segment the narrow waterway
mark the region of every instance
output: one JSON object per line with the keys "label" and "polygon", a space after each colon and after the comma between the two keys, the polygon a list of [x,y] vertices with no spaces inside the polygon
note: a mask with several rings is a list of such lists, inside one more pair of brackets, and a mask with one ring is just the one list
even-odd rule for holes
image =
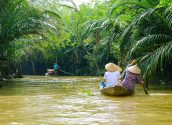
{"label": "narrow waterway", "polygon": [[10,81],[6,81],[0,89],[0,125],[76,125],[80,124],[89,125],[152,125],[172,125],[172,91],[160,90],[162,91],[154,90],[149,90],[150,96],[145,95],[143,90],[138,85],[134,96],[122,97],[113,97],[104,95],[99,92],[99,83],[102,79],[99,77],[54,77],[32,76],[28,76],[22,79],[17,79]]}

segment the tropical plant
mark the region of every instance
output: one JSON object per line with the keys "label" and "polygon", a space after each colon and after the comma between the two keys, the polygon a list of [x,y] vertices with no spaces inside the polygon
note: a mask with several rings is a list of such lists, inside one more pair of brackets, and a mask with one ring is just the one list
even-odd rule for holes
{"label": "tropical plant", "polygon": [[[140,20],[138,21],[141,21],[142,26],[141,27],[138,23],[139,28],[143,29],[143,25],[145,29],[141,31],[144,33],[144,38],[143,36],[140,40],[136,41],[136,45],[132,48],[131,53],[130,53],[132,57],[137,58],[139,58],[144,72],[144,76],[145,78],[149,78],[154,74],[155,74],[158,68],[162,70],[163,70],[165,66],[169,64],[172,60],[172,54],[171,56],[172,50],[172,10],[168,8],[166,9],[162,8],[152,9],[146,12],[150,12],[142,17],[143,22]],[[148,24],[146,26],[142,24]]]}
{"label": "tropical plant", "polygon": [[34,8],[25,0],[1,0],[0,8],[0,17],[1,15],[0,22],[0,45],[1,51],[3,51],[8,47],[9,43],[13,41],[16,38],[18,38],[24,35],[31,34],[39,34],[39,32],[41,28],[41,20],[43,20],[43,16],[41,16],[41,12]]}
{"label": "tropical plant", "polygon": [[[172,14],[171,7],[167,8],[167,6],[160,7],[160,3],[158,6],[159,1],[153,2],[146,0],[138,1],[141,2],[148,3],[146,4],[142,4],[135,0],[130,0],[129,2],[125,1],[125,4],[135,7],[137,6],[138,12],[135,17],[135,18],[131,23],[126,29],[123,34],[122,39],[121,45],[120,46],[121,54],[124,58],[124,56],[129,57],[128,54],[131,54],[130,58],[136,58],[138,59],[144,75],[144,78],[148,80],[149,79],[154,78],[150,76],[152,76],[156,73],[158,69],[164,70],[162,69],[171,62],[172,58],[171,54],[172,50],[172,43],[171,45],[172,38],[171,33],[172,35],[172,24]],[[124,5],[122,1],[118,6]],[[129,53],[127,51],[131,50]]]}

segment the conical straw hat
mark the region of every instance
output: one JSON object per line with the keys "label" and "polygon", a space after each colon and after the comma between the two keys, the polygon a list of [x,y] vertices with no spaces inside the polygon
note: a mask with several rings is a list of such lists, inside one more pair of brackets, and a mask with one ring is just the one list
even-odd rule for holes
{"label": "conical straw hat", "polygon": [[139,69],[137,65],[134,65],[129,67],[126,69],[132,73],[137,74],[141,74],[141,70]]}
{"label": "conical straw hat", "polygon": [[117,71],[121,72],[122,70],[120,67],[113,63],[109,63],[105,65],[105,69],[110,72],[114,72]]}

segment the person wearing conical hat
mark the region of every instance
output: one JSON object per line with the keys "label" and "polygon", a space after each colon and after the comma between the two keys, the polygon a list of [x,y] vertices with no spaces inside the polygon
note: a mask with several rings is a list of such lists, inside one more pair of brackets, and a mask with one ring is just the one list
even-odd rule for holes
{"label": "person wearing conical hat", "polygon": [[140,76],[141,72],[141,71],[137,65],[135,65],[128,67],[126,70],[126,74],[124,80],[122,82],[122,86],[123,86],[130,91],[134,92],[135,86],[135,84],[139,83],[143,85],[143,81],[142,81]]}
{"label": "person wearing conical hat", "polygon": [[137,65],[137,61],[138,60],[135,59],[131,60],[131,63],[127,65],[127,67],[125,69],[122,73],[122,79],[124,79],[126,74],[126,69],[131,66],[136,65]]}
{"label": "person wearing conical hat", "polygon": [[117,85],[118,85],[118,80],[121,79],[121,74],[120,73],[122,70],[120,67],[113,63],[109,63],[105,65],[105,69],[107,70],[104,75],[104,80],[101,84],[101,88],[108,87],[106,88],[110,87],[113,87]]}

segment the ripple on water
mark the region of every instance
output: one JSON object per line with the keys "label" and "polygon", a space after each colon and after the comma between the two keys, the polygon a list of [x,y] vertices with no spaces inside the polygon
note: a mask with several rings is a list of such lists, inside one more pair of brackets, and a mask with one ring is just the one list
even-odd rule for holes
{"label": "ripple on water", "polygon": [[[160,92],[156,91],[150,92],[150,96],[145,95],[143,91],[138,91],[134,96],[126,97],[113,97],[107,96],[100,94],[99,89],[99,84],[100,78],[88,77],[40,77],[30,77],[23,80],[13,82],[4,85],[4,86],[0,91],[0,124],[5,125],[13,124],[34,125],[47,125],[51,124],[68,125],[76,125],[80,124],[95,125],[144,125],[153,124],[157,125],[163,123],[166,125],[171,125],[172,121],[170,121],[172,112],[171,103],[172,105],[172,94],[169,92]],[[92,96],[89,92],[94,94]]]}

